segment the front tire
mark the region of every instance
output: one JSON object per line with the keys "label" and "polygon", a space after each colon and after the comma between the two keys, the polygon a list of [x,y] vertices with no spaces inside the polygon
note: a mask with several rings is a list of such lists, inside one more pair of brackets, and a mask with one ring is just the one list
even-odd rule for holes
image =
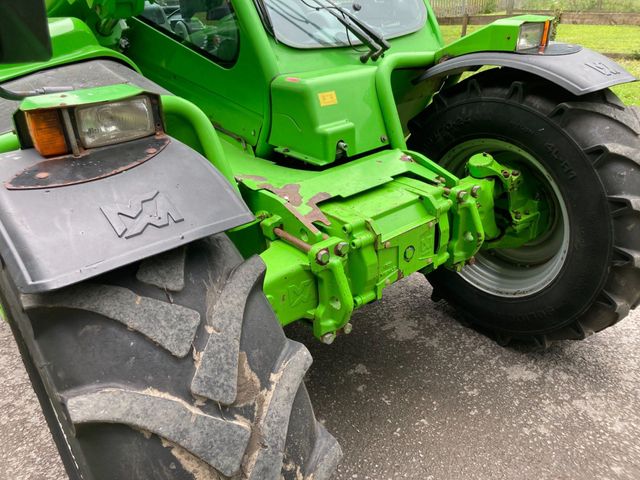
{"label": "front tire", "polygon": [[88,282],[49,293],[33,295],[18,295],[4,269],[0,280],[4,307],[70,479],[216,479],[291,480],[300,478],[329,479],[342,453],[335,439],[316,420],[302,379],[312,360],[305,346],[287,339],[261,290],[265,264],[256,256],[244,262],[226,235],[220,234],[110,273]]}
{"label": "front tire", "polygon": [[436,297],[445,298],[460,309],[466,320],[493,334],[504,344],[513,338],[530,340],[544,346],[551,340],[580,339],[615,324],[637,306],[640,299],[640,117],[637,110],[626,107],[608,90],[578,97],[538,77],[504,69],[493,69],[476,75],[437,94],[426,110],[411,122],[410,148],[425,154],[460,176],[465,176],[464,165],[470,156],[483,151],[508,158],[539,176],[544,183],[543,194],[554,198],[560,233],[551,232],[546,250],[539,246],[537,257],[532,244],[513,251],[482,251],[475,266],[466,266],[462,273],[440,269],[428,276]]}

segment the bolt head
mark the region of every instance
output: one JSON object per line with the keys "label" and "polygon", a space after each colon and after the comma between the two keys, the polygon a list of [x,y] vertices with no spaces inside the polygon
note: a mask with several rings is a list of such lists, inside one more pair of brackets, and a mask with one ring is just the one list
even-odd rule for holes
{"label": "bolt head", "polygon": [[321,338],[322,343],[329,345],[333,343],[336,337],[337,336],[333,333],[325,333]]}
{"label": "bolt head", "polygon": [[510,173],[506,170],[504,170],[501,172],[503,177],[505,178],[509,178],[510,177]]}
{"label": "bolt head", "polygon": [[475,257],[471,257],[468,261],[468,264],[471,265],[475,265],[476,263],[476,259]]}
{"label": "bolt head", "polygon": [[516,212],[515,215],[515,219],[519,220],[523,217],[522,216],[520,212]]}
{"label": "bolt head", "polygon": [[513,170],[512,173],[513,176],[519,176],[520,174],[521,173],[517,170]]}
{"label": "bolt head", "polygon": [[443,195],[445,196],[449,196],[450,192],[451,194],[451,189],[448,187],[444,187],[443,190]]}
{"label": "bolt head", "polygon": [[353,325],[350,323],[346,323],[343,328],[343,333],[348,335],[349,334],[351,333],[353,329]]}
{"label": "bolt head", "polygon": [[481,189],[482,188],[478,185],[474,186],[473,186],[471,190],[471,196],[475,198],[477,198]]}
{"label": "bolt head", "polygon": [[468,193],[468,192],[463,190],[458,192],[457,197],[458,202],[463,202],[466,197],[467,197]]}
{"label": "bolt head", "polygon": [[330,259],[330,254],[328,250],[329,249],[323,249],[319,251],[318,251],[315,258],[316,259],[316,263],[323,266],[328,264]]}
{"label": "bolt head", "polygon": [[340,242],[335,246],[334,250],[335,254],[339,256],[344,256],[348,253],[349,249],[349,244],[346,242]]}

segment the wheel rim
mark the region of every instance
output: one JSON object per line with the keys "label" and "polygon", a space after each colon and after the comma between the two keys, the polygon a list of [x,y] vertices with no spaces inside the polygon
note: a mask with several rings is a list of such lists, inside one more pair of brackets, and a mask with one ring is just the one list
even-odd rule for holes
{"label": "wheel rim", "polygon": [[498,139],[475,139],[458,145],[443,156],[440,163],[458,175],[464,175],[465,164],[473,154],[485,152],[490,153],[499,161],[534,176],[539,186],[539,192],[547,201],[552,213],[553,218],[547,231],[535,240],[515,249],[505,249],[485,250],[477,253],[475,265],[468,265],[458,273],[462,279],[484,292],[501,297],[519,298],[534,294],[544,289],[557,278],[566,260],[569,246],[570,232],[566,205],[554,179],[538,160],[527,152],[512,144]]}

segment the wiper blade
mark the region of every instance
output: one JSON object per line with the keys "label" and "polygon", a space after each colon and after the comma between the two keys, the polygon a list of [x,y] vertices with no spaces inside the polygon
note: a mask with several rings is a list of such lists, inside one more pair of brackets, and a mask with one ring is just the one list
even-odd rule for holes
{"label": "wiper blade", "polygon": [[367,23],[359,19],[350,12],[338,5],[332,0],[310,0],[321,8],[327,11],[332,15],[359,39],[362,43],[368,47],[370,51],[359,58],[364,63],[370,59],[375,61],[389,49],[390,45],[383,36],[374,31]]}

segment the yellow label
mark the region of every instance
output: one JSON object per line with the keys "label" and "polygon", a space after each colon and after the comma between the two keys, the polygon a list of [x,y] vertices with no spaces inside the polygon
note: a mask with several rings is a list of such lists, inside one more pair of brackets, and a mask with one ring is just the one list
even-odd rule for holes
{"label": "yellow label", "polygon": [[337,96],[335,91],[331,91],[327,92],[323,92],[318,94],[320,106],[323,107],[330,106],[338,104],[338,101]]}

